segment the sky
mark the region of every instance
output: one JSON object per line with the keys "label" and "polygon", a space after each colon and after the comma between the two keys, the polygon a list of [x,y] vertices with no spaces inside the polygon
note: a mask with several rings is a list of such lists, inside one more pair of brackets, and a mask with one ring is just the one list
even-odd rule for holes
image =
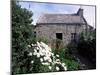
{"label": "sky", "polygon": [[64,4],[47,3],[33,2],[27,2],[23,1],[25,2],[19,2],[19,3],[23,9],[24,8],[25,8],[33,12],[33,16],[32,17],[34,26],[35,25],[40,15],[44,14],[45,13],[49,13],[64,14],[70,14],[77,13],[78,9],[80,8],[84,9],[83,12],[83,14],[85,18],[86,19],[88,24],[94,27],[95,27],[95,6],[78,5]]}

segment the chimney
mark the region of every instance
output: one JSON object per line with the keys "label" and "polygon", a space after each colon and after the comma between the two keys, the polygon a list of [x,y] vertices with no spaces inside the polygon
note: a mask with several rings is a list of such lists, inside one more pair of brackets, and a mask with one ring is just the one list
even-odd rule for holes
{"label": "chimney", "polygon": [[83,16],[83,9],[79,8],[79,11],[78,9],[77,15],[81,16],[82,18]]}

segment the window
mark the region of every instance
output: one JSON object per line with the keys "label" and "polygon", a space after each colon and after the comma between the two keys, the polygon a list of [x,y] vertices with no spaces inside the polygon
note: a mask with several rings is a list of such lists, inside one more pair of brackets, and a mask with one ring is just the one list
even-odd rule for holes
{"label": "window", "polygon": [[71,33],[71,40],[74,41],[76,40],[76,33]]}
{"label": "window", "polygon": [[34,37],[36,37],[36,32],[34,32]]}
{"label": "window", "polygon": [[56,38],[62,40],[62,33],[56,33]]}
{"label": "window", "polygon": [[61,33],[56,33],[56,47],[58,50],[61,45],[63,37],[63,34]]}

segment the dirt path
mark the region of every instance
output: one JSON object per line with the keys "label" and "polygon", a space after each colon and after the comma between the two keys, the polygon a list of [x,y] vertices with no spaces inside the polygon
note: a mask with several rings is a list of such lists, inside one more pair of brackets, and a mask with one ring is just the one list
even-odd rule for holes
{"label": "dirt path", "polygon": [[78,54],[74,54],[74,55],[77,59],[80,65],[81,65],[80,69],[95,69],[95,64],[94,64],[90,61],[87,59],[83,57]]}
{"label": "dirt path", "polygon": [[91,61],[84,57],[80,55],[76,52],[74,52],[73,51],[72,56],[74,56],[79,63],[80,65],[80,69],[84,70],[91,69],[95,69],[95,63],[94,65]]}

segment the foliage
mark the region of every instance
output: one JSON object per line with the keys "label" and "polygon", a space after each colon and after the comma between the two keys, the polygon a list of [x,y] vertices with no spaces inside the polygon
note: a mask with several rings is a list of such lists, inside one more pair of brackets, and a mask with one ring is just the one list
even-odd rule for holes
{"label": "foliage", "polygon": [[63,59],[63,63],[64,61],[67,66],[68,71],[80,70],[79,69],[80,65],[79,64],[77,61],[70,59]]}
{"label": "foliage", "polygon": [[29,72],[28,69],[30,66],[28,61],[30,61],[30,58],[29,60],[27,54],[29,53],[25,51],[28,44],[32,43],[31,42],[35,43],[34,37],[32,37],[32,28],[34,27],[31,27],[32,23],[31,25],[32,21],[32,14],[33,16],[32,12],[27,10],[28,9],[22,8],[21,7],[18,3],[17,1],[12,1],[12,74],[23,73],[27,73]]}
{"label": "foliage", "polygon": [[93,62],[95,62],[96,58],[96,51],[95,40],[90,40],[92,41],[84,41],[79,43],[78,46],[78,50],[81,55],[89,59]]}
{"label": "foliage", "polygon": [[62,59],[63,63],[64,61],[67,66],[68,71],[78,70],[80,65],[79,64],[77,60],[76,62],[76,57],[75,59],[72,55],[71,57],[70,50],[69,48],[63,48],[59,50],[55,49],[53,49],[54,54],[59,54],[60,58],[61,61]]}
{"label": "foliage", "polygon": [[96,29],[92,29],[91,31],[86,32],[82,32],[80,35],[80,41],[87,40],[88,41],[89,40],[96,39]]}
{"label": "foliage", "polygon": [[49,44],[49,42],[47,38],[43,37],[41,38],[39,37],[35,39],[39,42],[43,41],[41,42],[43,42],[47,44]]}
{"label": "foliage", "polygon": [[32,58],[30,62],[31,66],[32,64],[30,71],[32,73],[47,72],[63,71],[65,71],[67,70],[66,64],[65,66],[65,63],[61,63],[63,62],[59,59],[59,55],[55,54],[57,55],[54,54],[49,46],[42,42],[38,43],[40,42],[38,42],[35,44],[28,45],[28,47],[27,51],[29,51],[28,57],[29,55],[31,59]]}
{"label": "foliage", "polygon": [[[96,63],[96,30],[92,30],[94,31],[87,33],[87,35],[81,35],[81,37],[77,47],[79,54],[80,54],[90,60],[91,62]],[[88,34],[89,34],[89,35],[88,36]]]}

